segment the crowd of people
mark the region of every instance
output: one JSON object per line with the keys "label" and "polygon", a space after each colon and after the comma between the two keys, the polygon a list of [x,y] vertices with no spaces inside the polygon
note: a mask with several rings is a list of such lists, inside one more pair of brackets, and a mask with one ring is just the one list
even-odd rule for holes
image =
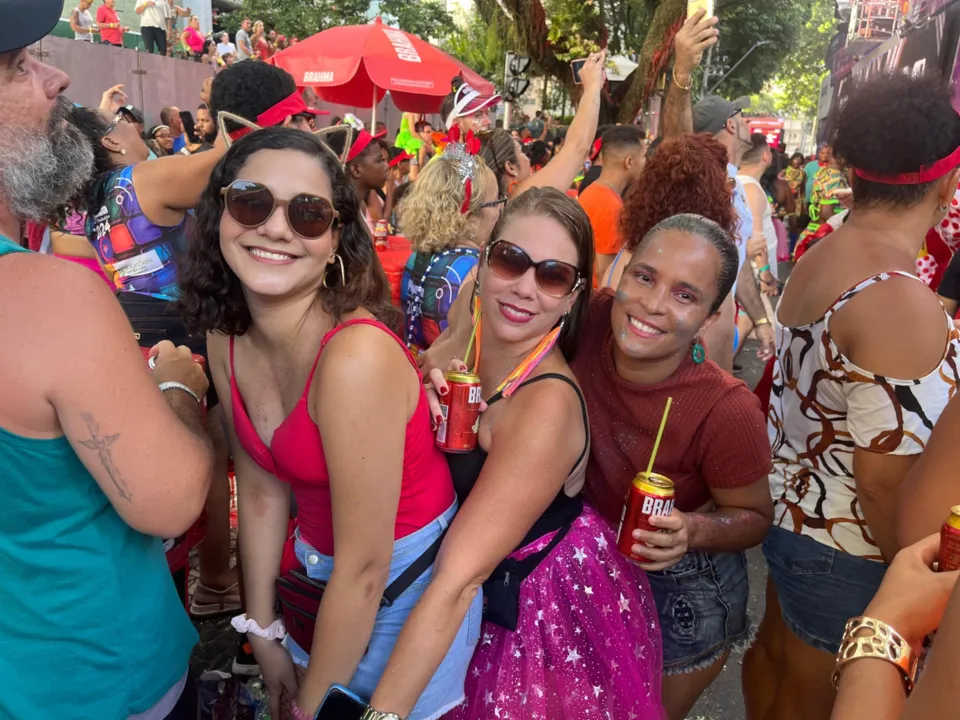
{"label": "crowd of people", "polygon": [[[493,119],[500,100],[456,78],[437,123],[409,114],[395,139],[349,115],[320,124],[290,74],[265,62],[236,62],[204,86],[193,135],[174,106],[151,129],[115,86],[95,109],[69,103],[69,77],[27,52],[59,19],[63,0],[17,0],[25,18],[0,32],[0,172],[0,489],[0,678],[0,717],[195,720],[201,704],[188,661],[199,637],[189,619],[231,614],[239,649],[233,671],[261,676],[271,717],[304,720],[345,702],[361,720],[618,719],[683,720],[725,666],[741,661],[746,717],[752,720],[953,718],[960,626],[957,572],[937,569],[938,531],[960,495],[951,480],[952,439],[960,429],[960,333],[954,327],[960,268],[946,259],[941,286],[919,276],[934,236],[949,231],[960,185],[960,120],[949,88],[937,75],[881,75],[853,86],[836,119],[836,136],[811,169],[749,132],[742,102],[691,97],[693,73],[718,36],[716,20],[699,11],[678,31],[658,139],[634,125],[599,127],[605,53],[589,55],[575,117],[561,137],[545,117],[514,134]],[[472,450],[445,453],[436,442],[448,399],[466,372],[476,375],[481,409]],[[676,489],[671,511],[621,539],[624,498],[650,465]],[[182,534],[206,515],[197,586],[185,611],[164,558],[165,540]],[[803,214],[824,224],[831,199],[843,204],[842,221],[806,246],[787,283],[777,273],[782,231],[801,233]],[[400,232],[412,243],[395,306],[374,238]],[[761,546],[768,572],[763,620],[749,617],[746,551]],[[754,393],[732,374],[734,359],[752,332],[769,375]],[[231,569],[229,462],[238,477],[237,568]],[[271,43],[260,24],[225,52]]]}
{"label": "crowd of people", "polygon": [[[138,17],[138,29],[143,49],[149,53],[192,59],[219,70],[241,60],[252,59],[267,60],[276,53],[298,43],[298,37],[287,38],[273,29],[266,30],[263,22],[244,18],[235,33],[235,42],[231,42],[229,32],[203,33],[199,16],[191,14],[191,8],[178,5],[172,0],[137,0],[134,11]],[[122,22],[116,9],[116,0],[100,0],[101,4],[94,9],[95,0],[80,0],[70,15],[70,28],[76,40],[124,48],[124,35],[131,31],[131,26]]]}

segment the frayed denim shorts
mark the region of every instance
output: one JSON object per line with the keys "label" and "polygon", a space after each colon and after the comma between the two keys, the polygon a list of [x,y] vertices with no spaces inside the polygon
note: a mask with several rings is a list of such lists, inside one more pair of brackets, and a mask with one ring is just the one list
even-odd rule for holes
{"label": "frayed denim shorts", "polygon": [[769,574],[775,586],[784,623],[804,643],[833,656],[838,652],[846,623],[850,618],[862,615],[878,589],[888,566],[882,562],[872,561],[837,550],[808,537],[773,526],[762,546],[769,568]]}
{"label": "frayed denim shorts", "polygon": [[[478,592],[449,650],[407,720],[435,720],[464,701],[464,682],[471,658],[479,638],[482,616],[482,595]],[[405,622],[430,582],[433,571],[432,566],[400,596],[391,607],[381,608],[378,612],[367,650],[348,686],[350,690],[366,700],[370,698],[386,668],[395,644]],[[457,510],[456,501],[445,513],[420,530],[394,542],[388,585],[432,545],[435,540],[449,525]],[[333,568],[333,557],[322,554],[303,540],[298,533],[295,540],[296,555],[311,579],[328,581]],[[288,636],[282,641],[296,664],[305,668],[309,659],[309,654]]]}
{"label": "frayed denim shorts", "polygon": [[657,606],[663,642],[663,666],[665,676],[690,673],[710,666],[726,652],[745,648],[752,639],[751,625],[747,616],[748,586],[746,558],[744,552],[688,552],[677,564],[664,570],[647,574]]}

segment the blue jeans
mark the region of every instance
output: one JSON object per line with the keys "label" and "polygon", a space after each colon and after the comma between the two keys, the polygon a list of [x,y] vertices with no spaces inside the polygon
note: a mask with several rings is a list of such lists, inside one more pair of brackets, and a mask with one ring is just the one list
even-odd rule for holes
{"label": "blue jeans", "polygon": [[886,564],[861,558],[829,547],[813,539],[773,526],[763,544],[763,551],[768,563],[770,576],[775,586],[784,623],[803,642],[817,649],[834,655],[838,652],[847,620],[862,614],[878,589],[887,568]]}
{"label": "blue jeans", "polygon": [[750,641],[751,627],[747,616],[748,586],[746,559],[743,552],[688,552],[677,564],[664,570],[647,574],[657,605],[663,643],[663,666],[665,675],[685,674],[710,666],[726,652],[746,645]]}
{"label": "blue jeans", "polygon": [[[478,592],[450,648],[407,720],[435,720],[464,700],[464,681],[473,652],[479,638],[482,616],[482,595]],[[378,612],[366,652],[348,686],[351,691],[366,699],[371,697],[385,669],[397,639],[405,622],[428,585],[433,571],[432,566],[417,580],[388,608],[381,608]],[[449,526],[458,507],[455,502],[446,512],[420,530],[395,542],[389,575],[388,585],[432,545],[438,536]],[[332,573],[334,557],[322,554],[304,541],[298,533],[295,542],[296,555],[311,579],[327,581]],[[308,653],[287,635],[284,644],[296,664],[305,667],[309,659]]]}

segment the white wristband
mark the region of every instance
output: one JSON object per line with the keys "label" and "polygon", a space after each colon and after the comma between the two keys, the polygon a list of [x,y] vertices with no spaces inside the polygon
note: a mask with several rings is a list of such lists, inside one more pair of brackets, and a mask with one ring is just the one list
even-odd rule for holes
{"label": "white wristband", "polygon": [[176,389],[187,393],[192,397],[200,404],[202,403],[201,398],[191,389],[182,383],[170,381],[166,381],[159,384],[158,386],[162,393],[171,390]]}
{"label": "white wristband", "polygon": [[249,618],[246,614],[242,614],[231,619],[231,624],[235,630],[241,633],[248,633],[270,640],[282,640],[286,635],[285,626],[283,620],[278,618],[265,629],[261,627],[254,619]]}

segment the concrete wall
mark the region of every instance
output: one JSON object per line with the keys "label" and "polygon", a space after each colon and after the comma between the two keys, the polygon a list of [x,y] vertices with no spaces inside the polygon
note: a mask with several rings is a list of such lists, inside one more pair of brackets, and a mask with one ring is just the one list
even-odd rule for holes
{"label": "concrete wall", "polygon": [[[199,94],[204,79],[213,75],[212,69],[199,63],[150,54],[136,50],[116,48],[58,37],[47,36],[31,50],[46,63],[62,69],[71,76],[72,82],[65,95],[75,103],[95,107],[99,105],[102,93],[111,86],[122,83],[131,103],[145,112],[147,126],[159,123],[160,109],[171,105],[194,112],[200,101]],[[401,115],[388,96],[378,106],[378,119],[386,122],[389,130],[388,137],[393,138],[399,130]],[[349,111],[369,124],[371,110],[317,102],[316,107],[330,111],[332,116],[319,118],[319,126],[326,126],[334,115],[344,116]],[[439,117],[430,117],[435,122],[439,123]]]}

